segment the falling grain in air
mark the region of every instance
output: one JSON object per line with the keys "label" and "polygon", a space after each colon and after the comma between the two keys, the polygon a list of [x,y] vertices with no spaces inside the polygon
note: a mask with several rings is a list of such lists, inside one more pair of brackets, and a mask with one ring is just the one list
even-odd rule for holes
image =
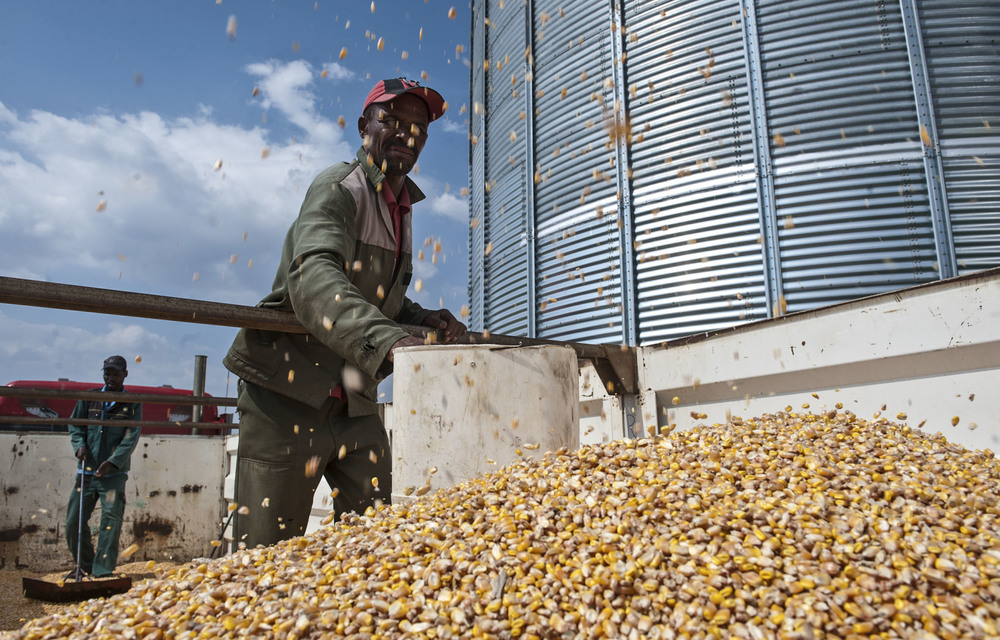
{"label": "falling grain in air", "polygon": [[929,147],[934,146],[929,132],[925,124],[920,124],[920,136],[922,141],[925,146]]}
{"label": "falling grain in air", "polygon": [[317,473],[319,468],[320,458],[319,456],[313,456],[306,462],[305,469],[305,476],[309,478],[315,477]]}

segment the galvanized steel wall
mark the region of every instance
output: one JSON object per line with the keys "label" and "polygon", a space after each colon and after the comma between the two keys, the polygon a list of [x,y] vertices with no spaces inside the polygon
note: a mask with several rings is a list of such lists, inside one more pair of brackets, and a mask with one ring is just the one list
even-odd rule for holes
{"label": "galvanized steel wall", "polygon": [[473,327],[497,332],[588,341],[648,344],[1000,265],[1000,3],[947,0],[475,0],[473,16],[473,118],[470,295]]}

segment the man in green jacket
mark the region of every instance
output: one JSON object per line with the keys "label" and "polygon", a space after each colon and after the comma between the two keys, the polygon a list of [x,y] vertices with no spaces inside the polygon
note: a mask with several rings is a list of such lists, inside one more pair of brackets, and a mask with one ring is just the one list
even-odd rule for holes
{"label": "man in green jacket", "polygon": [[265,545],[304,534],[321,474],[334,490],[334,517],[389,501],[392,489],[388,436],[376,410],[377,383],[391,372],[394,349],[424,343],[401,329],[400,324],[426,325],[438,331],[439,339],[448,342],[466,333],[466,327],[447,310],[428,311],[404,296],[412,275],[410,206],[425,197],[408,176],[426,142],[428,124],[443,115],[446,105],[439,93],[403,78],[378,81],[367,97],[357,127],[363,142],[355,160],[334,165],[320,173],[309,187],[298,216],[287,233],[272,290],[257,306],[293,312],[308,335],[241,329],[223,363],[240,378],[237,409],[240,416],[235,495],[238,506],[234,537],[241,546]]}
{"label": "man in green jacket", "polygon": [[[82,578],[80,571],[98,578],[112,575],[117,563],[119,541],[125,506],[125,487],[131,456],[138,442],[140,431],[139,426],[125,427],[88,425],[80,426],[70,424],[68,428],[74,453],[80,463],[74,489],[68,502],[66,522],[67,544],[77,563],[76,567],[66,578]],[[142,420],[142,404],[114,401],[89,401],[81,400],[76,405],[70,419],[115,420]],[[103,364],[104,392],[124,392],[123,383],[128,374],[126,360],[119,354],[106,359]],[[101,515],[96,554],[88,522],[98,499],[101,503]]]}

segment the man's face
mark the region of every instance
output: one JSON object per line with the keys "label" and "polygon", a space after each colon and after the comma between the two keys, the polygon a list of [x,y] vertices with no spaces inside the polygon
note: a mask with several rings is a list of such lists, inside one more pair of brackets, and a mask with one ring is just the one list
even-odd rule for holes
{"label": "man's face", "polygon": [[373,160],[375,166],[380,168],[387,177],[399,177],[407,175],[413,168],[426,141],[429,118],[426,104],[418,97],[406,94],[389,102],[373,105],[370,119],[363,116],[359,119],[359,132],[364,140],[364,147]]}
{"label": "man's face", "polygon": [[103,373],[104,381],[108,391],[121,391],[123,388],[123,383],[128,374],[125,371],[113,368],[104,368]]}

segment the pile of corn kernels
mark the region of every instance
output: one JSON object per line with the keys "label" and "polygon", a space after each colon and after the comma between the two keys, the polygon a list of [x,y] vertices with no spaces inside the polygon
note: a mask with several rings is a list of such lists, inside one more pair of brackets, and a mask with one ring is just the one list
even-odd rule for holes
{"label": "pile of corn kernels", "polygon": [[88,601],[61,614],[33,621],[10,638],[398,638],[944,638],[996,637],[1000,631],[1000,467],[991,452],[971,451],[924,432],[880,419],[867,422],[843,411],[817,415],[781,413],[652,438],[551,453],[412,501],[347,518],[318,532],[271,547],[244,550],[208,563],[191,562],[112,599]]}

